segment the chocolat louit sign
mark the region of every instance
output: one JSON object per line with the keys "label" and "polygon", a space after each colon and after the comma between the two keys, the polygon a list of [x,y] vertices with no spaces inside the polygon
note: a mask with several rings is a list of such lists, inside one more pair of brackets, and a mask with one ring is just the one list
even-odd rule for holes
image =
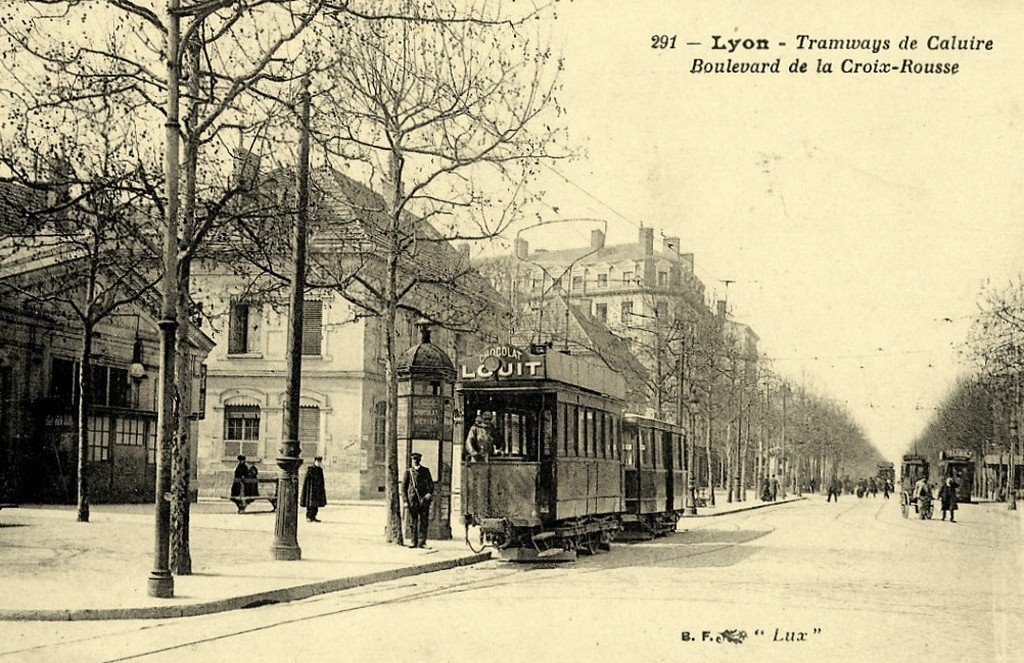
{"label": "chocolat louit sign", "polygon": [[530,354],[512,346],[504,345],[489,348],[478,355],[464,358],[460,361],[459,372],[459,379],[465,380],[498,379],[504,378],[519,379],[544,378],[544,356]]}

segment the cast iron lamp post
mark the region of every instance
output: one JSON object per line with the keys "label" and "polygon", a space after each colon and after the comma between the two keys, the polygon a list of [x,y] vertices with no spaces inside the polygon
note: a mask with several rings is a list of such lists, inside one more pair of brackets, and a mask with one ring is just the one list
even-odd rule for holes
{"label": "cast iron lamp post", "polygon": [[696,489],[694,473],[695,459],[695,425],[696,415],[701,405],[701,399],[694,389],[692,390],[687,402],[688,415],[687,446],[685,453],[687,465],[687,488],[685,510],[686,515],[692,516],[697,515],[696,498]]}

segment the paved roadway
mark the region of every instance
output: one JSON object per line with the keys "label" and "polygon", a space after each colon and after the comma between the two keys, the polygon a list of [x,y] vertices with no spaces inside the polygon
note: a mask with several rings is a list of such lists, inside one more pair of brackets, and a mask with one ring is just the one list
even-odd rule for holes
{"label": "paved roadway", "polygon": [[[845,496],[835,505],[815,496],[805,502],[687,522],[690,530],[654,542],[614,546],[612,551],[568,565],[516,566],[495,562],[373,586],[294,603],[173,621],[48,624],[8,622],[1,625],[0,650],[13,660],[66,661],[90,660],[203,661],[482,661],[486,660],[621,661],[844,661],[887,660],[1024,661],[1024,611],[1021,574],[1024,569],[1021,517],[993,504],[963,506],[958,524],[902,519],[896,501]],[[745,632],[741,644],[718,636],[724,631]]]}

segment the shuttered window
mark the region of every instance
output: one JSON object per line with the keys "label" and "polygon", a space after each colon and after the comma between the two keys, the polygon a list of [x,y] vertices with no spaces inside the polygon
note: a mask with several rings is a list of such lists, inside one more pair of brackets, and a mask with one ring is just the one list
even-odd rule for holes
{"label": "shuttered window", "polygon": [[319,452],[320,410],[318,407],[301,407],[299,410],[299,440],[301,448],[301,457],[307,461],[311,462]]}
{"label": "shuttered window", "polygon": [[235,302],[230,306],[228,352],[231,354],[239,354],[248,352],[249,305],[247,303]]}
{"label": "shuttered window", "polygon": [[320,355],[322,351],[322,332],[323,302],[319,300],[305,300],[303,305],[302,355]]}

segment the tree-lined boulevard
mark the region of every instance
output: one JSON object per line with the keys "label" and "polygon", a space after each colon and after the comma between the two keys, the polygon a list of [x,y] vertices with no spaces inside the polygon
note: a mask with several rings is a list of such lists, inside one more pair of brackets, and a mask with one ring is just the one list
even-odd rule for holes
{"label": "tree-lined boulevard", "polygon": [[1022,533],[1017,516],[991,502],[965,507],[957,524],[902,518],[894,500],[843,496],[837,504],[816,497],[783,505],[686,521],[679,533],[651,542],[615,545],[611,552],[564,565],[517,566],[498,561],[394,581],[293,603],[164,622],[8,623],[2,652],[15,660],[105,661],[110,660],[243,660],[255,652],[270,660],[401,660],[423,656],[446,662],[498,655],[590,660],[595,656],[616,660],[846,661],[887,659],[905,654],[918,658],[1002,662],[1019,661],[1019,643],[1012,637],[1024,624],[1021,602]]}

